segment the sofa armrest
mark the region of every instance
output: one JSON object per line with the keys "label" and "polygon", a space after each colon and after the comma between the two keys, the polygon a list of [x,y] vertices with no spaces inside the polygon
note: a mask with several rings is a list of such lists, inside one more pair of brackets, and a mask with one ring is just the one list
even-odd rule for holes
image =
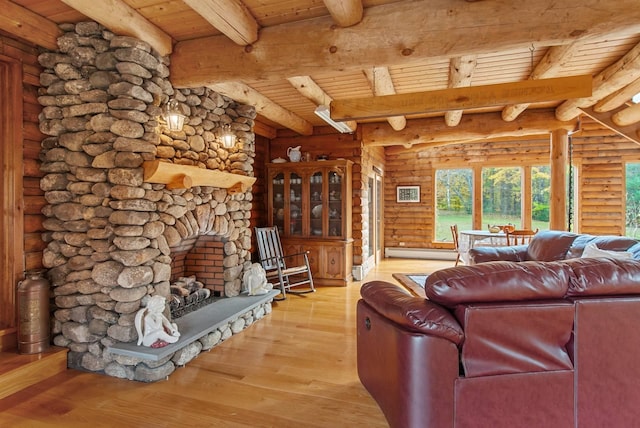
{"label": "sofa armrest", "polygon": [[505,261],[520,262],[528,260],[528,245],[520,245],[518,246],[488,247],[477,247],[469,250],[469,257],[470,265],[494,261]]}
{"label": "sofa armrest", "polygon": [[413,297],[396,285],[380,282],[365,284],[362,289],[363,298],[358,301],[356,307],[357,345],[357,364],[358,376],[362,384],[378,404],[391,427],[451,427],[454,419],[454,390],[456,381],[459,377],[459,346],[447,339],[439,336],[417,332],[422,330],[405,318],[403,312],[410,306],[425,306],[425,298]]}
{"label": "sofa armrest", "polygon": [[462,343],[464,336],[463,329],[452,314],[445,308],[421,297],[416,297],[409,294],[396,285],[383,281],[373,281],[364,284],[361,289],[362,300],[378,313],[404,329],[446,339],[457,345]]}

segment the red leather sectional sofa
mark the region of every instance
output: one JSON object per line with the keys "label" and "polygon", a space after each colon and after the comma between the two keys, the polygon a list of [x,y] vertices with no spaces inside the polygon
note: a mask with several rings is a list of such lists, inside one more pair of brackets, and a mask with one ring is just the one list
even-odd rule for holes
{"label": "red leather sectional sofa", "polygon": [[[381,407],[391,427],[415,428],[508,427],[574,427],[589,428],[639,426],[640,420],[640,261],[603,258],[570,258],[565,260],[547,261],[501,261],[444,269],[430,275],[425,286],[427,299],[410,295],[395,284],[375,280],[363,285],[357,308],[358,373],[362,383]],[[567,240],[566,233],[555,232],[561,238]]]}
{"label": "red leather sectional sofa", "polygon": [[539,232],[534,236],[529,244],[514,246],[490,247],[477,247],[469,250],[470,265],[494,261],[554,261],[581,257],[585,248],[589,244],[595,244],[599,249],[617,252],[629,252],[635,260],[640,260],[640,242],[632,238],[620,236],[601,236],[585,234],[577,234],[569,232],[549,230]]}

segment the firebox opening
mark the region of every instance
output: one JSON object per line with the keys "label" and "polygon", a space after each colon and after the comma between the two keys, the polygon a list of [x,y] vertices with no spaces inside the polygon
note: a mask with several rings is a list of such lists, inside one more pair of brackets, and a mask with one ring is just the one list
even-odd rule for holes
{"label": "firebox opening", "polygon": [[202,235],[201,236],[185,239],[178,245],[171,248],[172,261],[171,266],[171,295],[169,301],[172,319],[178,318],[192,311],[196,310],[222,298],[224,294],[224,244],[218,237]]}

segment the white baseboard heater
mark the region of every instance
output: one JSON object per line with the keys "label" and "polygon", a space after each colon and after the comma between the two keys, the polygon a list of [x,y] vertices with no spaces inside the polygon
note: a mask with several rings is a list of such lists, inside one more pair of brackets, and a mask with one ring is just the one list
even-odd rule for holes
{"label": "white baseboard heater", "polygon": [[456,257],[456,250],[442,249],[409,248],[403,247],[385,247],[385,257],[392,258],[405,258],[439,260],[451,260],[455,261]]}

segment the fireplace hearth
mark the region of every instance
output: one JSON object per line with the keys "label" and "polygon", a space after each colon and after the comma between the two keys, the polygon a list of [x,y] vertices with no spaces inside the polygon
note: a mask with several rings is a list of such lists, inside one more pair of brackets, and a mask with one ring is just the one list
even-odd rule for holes
{"label": "fireplace hearth", "polygon": [[[250,296],[244,294],[234,297],[222,298],[211,304],[185,315],[175,321],[181,334],[180,338],[177,342],[161,348],[140,347],[132,343],[122,343],[114,344],[107,351],[121,361],[138,361],[142,369],[138,368],[135,380],[150,382],[165,379],[170,373],[164,361],[170,360],[176,366],[183,366],[200,353],[207,351],[234,335],[239,333],[271,312],[271,303],[279,291],[271,290],[266,295]],[[128,377],[134,374],[123,370],[118,377]],[[146,368],[156,366],[160,368],[152,370]]]}

